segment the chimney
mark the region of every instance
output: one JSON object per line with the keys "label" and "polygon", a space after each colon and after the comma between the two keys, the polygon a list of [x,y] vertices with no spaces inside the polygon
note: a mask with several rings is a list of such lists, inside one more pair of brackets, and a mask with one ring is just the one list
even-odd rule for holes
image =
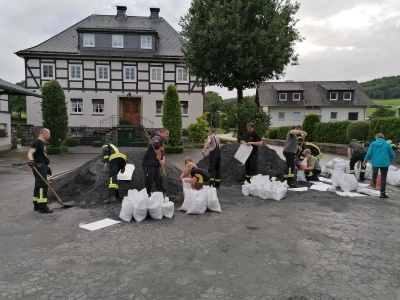
{"label": "chimney", "polygon": [[159,16],[160,8],[150,8],[151,15],[150,16],[150,20],[159,20]]}
{"label": "chimney", "polygon": [[116,6],[117,8],[117,12],[116,19],[126,19],[126,16],[127,18],[125,11],[126,13],[127,7],[125,6]]}

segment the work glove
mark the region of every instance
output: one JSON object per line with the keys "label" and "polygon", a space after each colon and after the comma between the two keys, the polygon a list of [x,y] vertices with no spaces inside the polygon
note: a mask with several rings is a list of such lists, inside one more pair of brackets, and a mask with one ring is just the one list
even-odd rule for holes
{"label": "work glove", "polygon": [[31,167],[35,166],[34,165],[34,160],[28,160],[28,165]]}
{"label": "work glove", "polygon": [[120,171],[121,171],[121,173],[122,175],[125,171],[125,167],[126,166],[122,167]]}

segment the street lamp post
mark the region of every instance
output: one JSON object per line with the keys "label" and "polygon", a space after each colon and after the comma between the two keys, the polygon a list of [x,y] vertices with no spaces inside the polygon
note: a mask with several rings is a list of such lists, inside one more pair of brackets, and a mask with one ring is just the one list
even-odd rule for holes
{"label": "street lamp post", "polygon": [[220,113],[220,111],[217,111],[211,114],[210,123],[210,129],[213,128],[212,125],[213,116]]}

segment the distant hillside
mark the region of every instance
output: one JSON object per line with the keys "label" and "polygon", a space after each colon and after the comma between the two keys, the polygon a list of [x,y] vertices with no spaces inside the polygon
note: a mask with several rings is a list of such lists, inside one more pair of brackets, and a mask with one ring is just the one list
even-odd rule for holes
{"label": "distant hillside", "polygon": [[234,98],[222,99],[226,102],[231,103],[237,103],[237,98],[236,97]]}
{"label": "distant hillside", "polygon": [[391,76],[389,77],[385,77],[361,83],[360,84],[363,89],[368,95],[370,97],[374,99],[387,99],[400,98],[400,76]]}

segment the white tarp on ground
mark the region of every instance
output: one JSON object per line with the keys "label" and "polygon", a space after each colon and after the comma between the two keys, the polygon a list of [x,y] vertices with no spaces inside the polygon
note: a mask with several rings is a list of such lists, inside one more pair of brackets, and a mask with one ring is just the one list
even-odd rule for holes
{"label": "white tarp on ground", "polygon": [[116,224],[120,223],[120,221],[113,220],[108,218],[105,218],[105,219],[91,223],[85,224],[87,223],[83,223],[79,224],[79,227],[92,231],[100,229],[106,227]]}
{"label": "white tarp on ground", "polygon": [[133,171],[135,170],[135,166],[132,164],[126,164],[125,168],[125,172],[123,173],[119,172],[117,176],[117,180],[119,180],[126,181],[124,180],[130,181],[132,178]]}
{"label": "white tarp on ground", "polygon": [[234,158],[241,162],[243,164],[245,164],[246,161],[252,152],[253,146],[245,144],[240,144],[240,145],[237,151],[234,156]]}

